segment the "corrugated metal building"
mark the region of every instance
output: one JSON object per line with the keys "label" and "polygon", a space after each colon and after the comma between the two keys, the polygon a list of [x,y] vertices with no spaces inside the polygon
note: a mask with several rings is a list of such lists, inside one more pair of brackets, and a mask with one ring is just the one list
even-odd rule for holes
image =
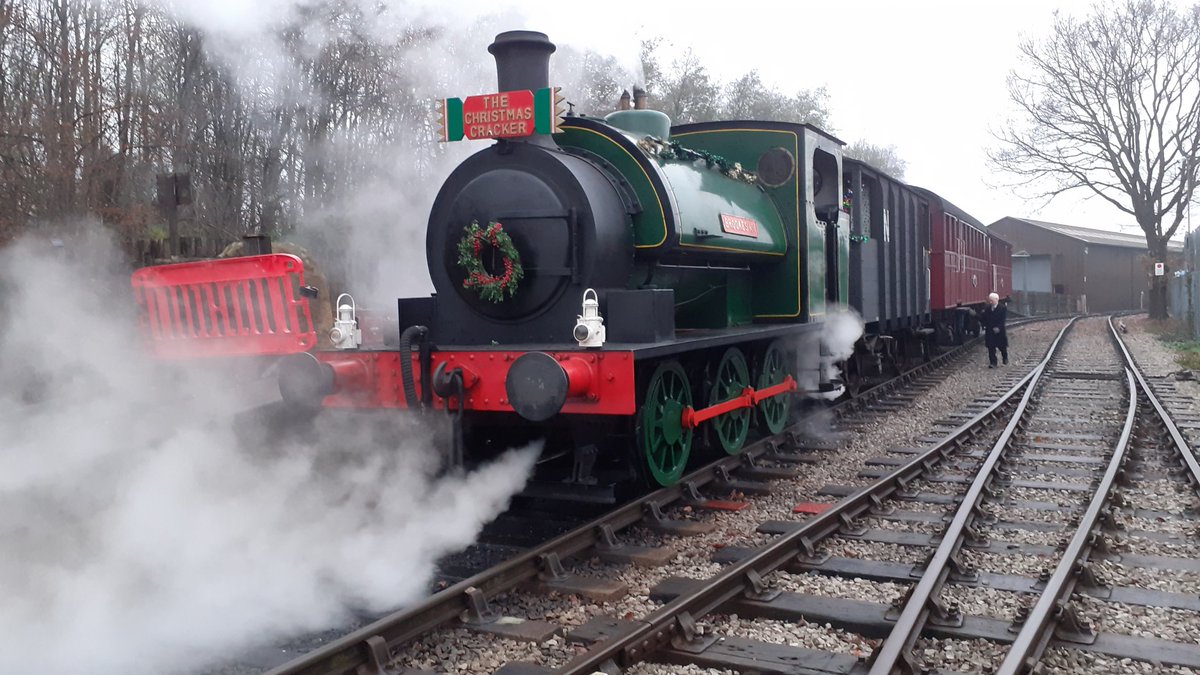
{"label": "corrugated metal building", "polygon": [[[1145,239],[1141,232],[1111,232],[1023,218],[1006,217],[988,226],[990,230],[1012,243],[1015,252],[1023,252],[1031,256],[1050,256],[1050,285],[1053,293],[1079,297],[1083,311],[1099,312],[1148,307],[1148,292],[1153,266],[1147,255]],[[1182,252],[1182,243],[1171,242],[1169,252]]]}

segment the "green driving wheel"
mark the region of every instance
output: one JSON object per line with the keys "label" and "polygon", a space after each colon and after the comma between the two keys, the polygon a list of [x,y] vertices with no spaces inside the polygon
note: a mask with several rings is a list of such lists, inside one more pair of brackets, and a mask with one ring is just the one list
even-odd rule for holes
{"label": "green driving wheel", "polygon": [[[770,344],[762,358],[756,381],[756,389],[761,390],[783,382],[789,373],[786,355],[782,343],[777,340]],[[791,403],[791,394],[784,394],[763,400],[758,404],[759,422],[770,434],[779,434],[786,425]]]}
{"label": "green driving wheel", "polygon": [[[723,355],[717,367],[715,380],[710,391],[709,404],[711,406],[739,397],[750,384],[749,368],[742,352],[736,348],[730,348]],[[752,408],[742,408],[717,416],[710,421],[723,450],[730,455],[736,455],[742,450],[748,434],[752,417]]]}
{"label": "green driving wheel", "polygon": [[642,407],[642,447],[646,463],[650,473],[656,482],[663,486],[669,486],[678,482],[685,469],[689,456],[693,438],[693,430],[682,426],[682,412],[692,404],[690,385],[686,373],[677,361],[671,360],[659,365],[650,379],[645,401]]}

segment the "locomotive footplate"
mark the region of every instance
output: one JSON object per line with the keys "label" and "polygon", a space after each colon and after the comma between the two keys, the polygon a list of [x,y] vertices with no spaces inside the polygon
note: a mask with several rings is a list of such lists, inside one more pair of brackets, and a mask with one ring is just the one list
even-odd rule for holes
{"label": "locomotive footplate", "polygon": [[615,347],[624,347],[633,352],[636,360],[645,360],[670,356],[705,349],[736,345],[779,338],[786,340],[816,337],[821,332],[820,324],[762,324],[725,329],[677,329],[675,339],[646,344],[609,345]]}
{"label": "locomotive footplate", "polygon": [[[609,343],[604,349],[562,349],[560,345],[539,344],[492,346],[466,346],[431,350],[429,367],[436,374],[460,373],[464,392],[463,409],[469,411],[520,413],[524,418],[539,422],[557,414],[634,415],[637,403],[635,364],[703,350],[779,339],[798,340],[818,337],[819,325],[778,325],[747,326],[736,329],[678,331],[675,339],[660,343],[638,344]],[[333,377],[322,405],[335,408],[378,408],[387,409],[419,407],[422,397],[435,409],[460,406],[455,396],[425,395],[419,352],[411,353],[417,401],[412,404],[406,401],[400,364],[401,352],[390,351],[314,351],[315,359],[328,367],[326,377]],[[767,396],[785,393],[781,390],[766,392]]]}

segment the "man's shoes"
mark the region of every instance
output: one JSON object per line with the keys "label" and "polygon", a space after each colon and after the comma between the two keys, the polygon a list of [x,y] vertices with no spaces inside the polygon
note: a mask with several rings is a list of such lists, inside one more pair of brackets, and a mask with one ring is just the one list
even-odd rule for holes
{"label": "man's shoes", "polygon": [[988,367],[989,369],[993,369],[997,367],[996,366],[995,364],[989,364]]}

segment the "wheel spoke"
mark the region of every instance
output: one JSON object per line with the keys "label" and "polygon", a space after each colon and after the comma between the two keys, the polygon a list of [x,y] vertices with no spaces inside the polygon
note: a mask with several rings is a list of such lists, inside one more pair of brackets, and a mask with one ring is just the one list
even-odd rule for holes
{"label": "wheel spoke", "polygon": [[676,361],[668,361],[659,365],[647,384],[645,402],[642,407],[642,423],[643,429],[640,440],[646,465],[652,478],[661,485],[668,486],[677,482],[685,469],[693,436],[693,431],[682,427],[681,412],[692,404],[687,375]]}
{"label": "wheel spoke", "polygon": [[[769,345],[763,357],[761,371],[757,378],[758,388],[762,389],[782,383],[786,377],[784,354],[781,343],[777,341]],[[786,424],[790,403],[790,399],[787,394],[766,399],[758,405],[758,416],[760,422],[767,432],[774,434],[781,432]]]}
{"label": "wheel spoke", "polygon": [[[749,370],[746,364],[745,358],[739,349],[731,348],[725,351],[717,365],[708,396],[710,406],[721,404],[736,399],[750,383]],[[749,417],[744,410],[736,409],[715,417],[711,423],[711,428],[720,446],[729,454],[737,454],[743,448],[749,429]]]}

